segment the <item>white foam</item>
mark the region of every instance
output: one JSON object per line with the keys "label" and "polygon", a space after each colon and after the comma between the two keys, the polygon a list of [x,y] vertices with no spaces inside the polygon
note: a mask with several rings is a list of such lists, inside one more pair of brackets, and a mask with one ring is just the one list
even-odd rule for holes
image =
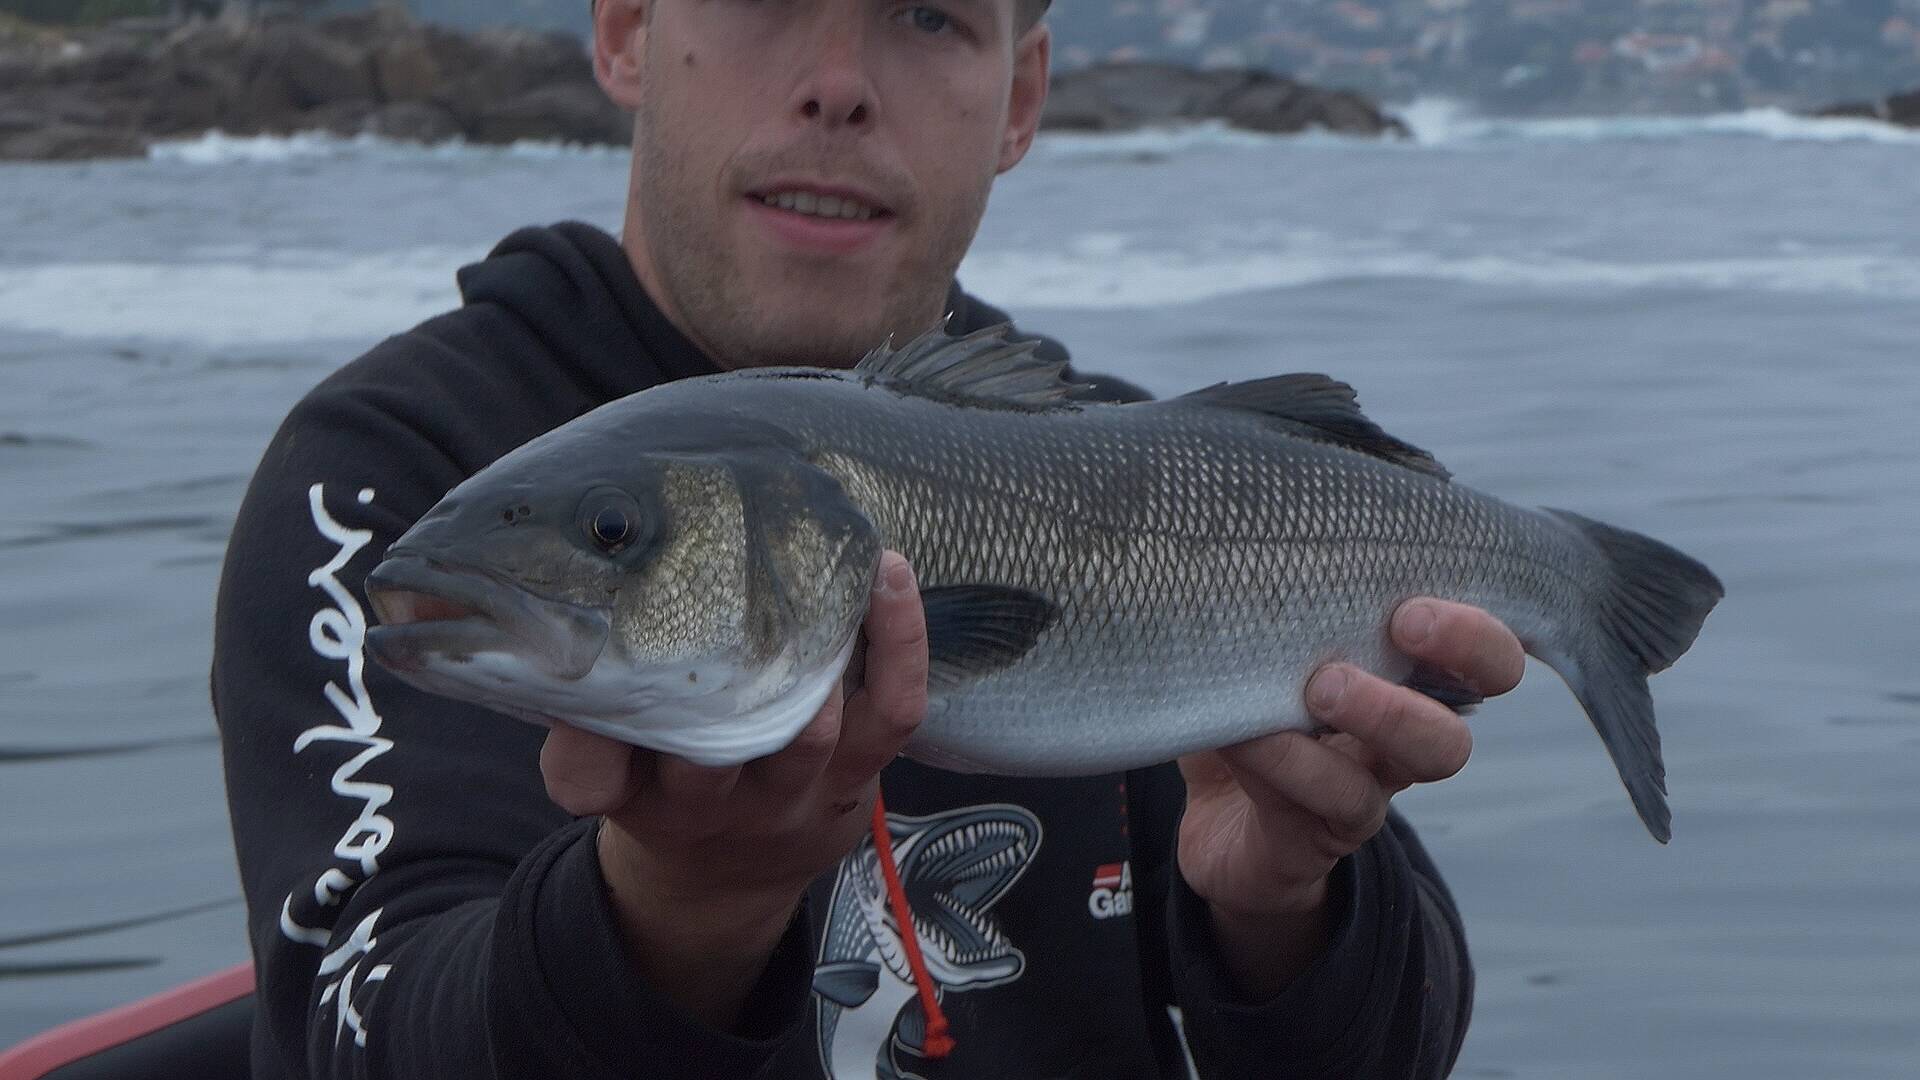
{"label": "white foam", "polygon": [[1605,116],[1526,119],[1490,117],[1477,114],[1468,105],[1449,99],[1425,98],[1394,108],[1422,146],[1522,140],[1586,142],[1691,138],[1703,136],[1741,136],[1783,141],[1841,142],[1861,141],[1885,144],[1920,146],[1920,131],[1868,119],[1806,117],[1775,107],[1691,116]]}
{"label": "white foam", "polygon": [[148,151],[150,160],[200,166],[215,166],[239,164],[276,164],[294,161],[356,159],[389,160],[506,157],[544,159],[575,156],[582,157],[625,156],[628,152],[625,147],[595,146],[527,139],[504,146],[470,144],[460,138],[427,145],[364,134],[349,137],[323,132],[309,132],[286,135],[235,136],[216,130],[192,139],[164,141],[153,144]]}
{"label": "white foam", "polygon": [[1610,262],[1554,256],[1452,256],[1409,250],[1346,252],[1329,250],[1228,254],[1203,259],[1181,252],[1110,251],[1094,256],[1054,251],[989,251],[971,255],[960,271],[969,288],[985,296],[1018,297],[1025,308],[1112,309],[1186,304],[1238,294],[1351,280],[1416,279],[1520,289],[1607,291],[1662,289],[1853,295],[1920,300],[1920,258],[1858,254],[1630,262]]}
{"label": "white foam", "polygon": [[484,255],[484,250],[421,248],[361,256],[288,253],[230,261],[66,263],[0,268],[0,328],[84,338],[148,338],[223,347],[317,340],[374,341],[458,304],[453,270]]}
{"label": "white foam", "polygon": [[1035,140],[1033,152],[1043,160],[1107,160],[1137,158],[1160,158],[1214,149],[1231,149],[1272,146],[1283,140],[1295,137],[1264,134],[1235,129],[1218,120],[1167,127],[1155,127],[1116,133],[1046,132]]}
{"label": "white foam", "polygon": [[[1233,295],[1351,280],[1429,280],[1517,289],[1604,291],[1667,289],[1845,295],[1920,300],[1920,256],[1838,254],[1617,263],[1559,256],[1482,255],[1456,256],[1396,248],[1350,249],[1333,243],[1292,245],[1287,250],[1206,254],[1133,248],[1119,234],[1095,233],[1053,250],[978,250],[962,265],[962,279],[980,295],[1020,298],[1022,307],[1089,310],[1182,305]],[[314,340],[367,344],[458,305],[453,270],[484,255],[484,251],[435,247],[349,257],[301,253],[176,263],[70,263],[0,268],[0,330],[100,339],[151,339],[227,348]]]}

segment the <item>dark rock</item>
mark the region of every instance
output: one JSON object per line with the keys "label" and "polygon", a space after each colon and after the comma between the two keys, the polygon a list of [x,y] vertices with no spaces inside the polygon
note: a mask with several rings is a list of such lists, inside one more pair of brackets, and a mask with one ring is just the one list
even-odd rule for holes
{"label": "dark rock", "polygon": [[1820,118],[1841,118],[1882,119],[1879,105],[1872,102],[1842,102],[1820,108],[1813,115]]}
{"label": "dark rock", "polygon": [[1842,102],[1817,109],[1810,115],[1821,118],[1875,119],[1906,127],[1920,128],[1920,88],[1893,95],[1880,102]]}
{"label": "dark rock", "polygon": [[1043,118],[1043,128],[1091,131],[1118,131],[1201,118],[1229,85],[1237,85],[1238,80],[1168,64],[1142,62],[1100,65],[1053,78]]}
{"label": "dark rock", "polygon": [[104,158],[144,157],[147,151],[147,139],[136,133],[120,129],[94,128],[55,124],[9,135],[0,135],[0,161],[69,161]]}
{"label": "dark rock", "polygon": [[219,19],[177,23],[146,21],[60,36],[0,39],[0,106],[8,157],[46,159],[143,152],[148,137],[188,138],[215,129],[238,135],[318,130],[438,142],[460,136],[495,142],[535,139],[619,144],[630,138],[630,120],[598,90],[584,46],[572,36],[515,30],[459,31],[418,23],[391,8],[308,21],[285,13],[247,17],[231,6]]}
{"label": "dark rock", "polygon": [[471,133],[479,142],[508,143],[523,140],[555,140],[568,143],[599,144],[623,142],[631,132],[631,122],[594,84],[568,83],[536,89],[484,112]]}
{"label": "dark rock", "polygon": [[41,70],[41,65],[36,58],[23,52],[0,52],[0,90],[5,90],[28,84],[37,80]]}
{"label": "dark rock", "polygon": [[1920,87],[1914,90],[1890,96],[1885,102],[1885,114],[1887,119],[1894,123],[1909,127],[1920,128]]}
{"label": "dark rock", "polygon": [[372,51],[373,72],[377,91],[381,99],[388,102],[418,102],[428,100],[444,81],[444,74],[423,36],[417,33],[405,33],[381,44]]}
{"label": "dark rock", "polygon": [[1162,63],[1109,63],[1055,77],[1041,125],[1050,130],[1113,131],[1217,119],[1236,127],[1265,132],[1292,133],[1313,127],[1358,134],[1406,133],[1404,126],[1357,93],[1323,90],[1274,73],[1245,69],[1199,70]]}
{"label": "dark rock", "polygon": [[580,41],[563,34],[547,34],[516,30],[489,30],[468,34],[428,26],[425,40],[443,80],[431,98],[451,111],[470,130],[480,129],[487,114],[540,88],[558,83],[594,86],[591,65]]}
{"label": "dark rock", "polygon": [[420,27],[403,11],[387,7],[378,6],[365,10],[334,15],[310,24],[327,37],[365,51],[372,51],[384,43],[403,36],[417,35]]}
{"label": "dark rock", "polygon": [[123,42],[104,42],[86,48],[74,55],[61,57],[45,65],[42,74],[44,81],[62,85],[85,84],[97,86],[112,85],[141,77],[150,66],[150,55],[148,51]]}
{"label": "dark rock", "polygon": [[1217,110],[1231,126],[1258,132],[1292,134],[1315,128],[1350,134],[1407,136],[1411,132],[1396,118],[1386,115],[1367,99],[1353,92],[1323,90],[1280,77],[1257,79],[1228,94]]}
{"label": "dark rock", "polygon": [[384,105],[367,118],[362,129],[367,133],[393,139],[431,144],[452,140],[466,134],[451,112],[438,105],[427,102],[403,101]]}
{"label": "dark rock", "polygon": [[187,65],[170,58],[160,64],[145,96],[136,111],[139,129],[157,135],[195,134],[218,128],[234,131],[256,127],[249,119],[252,110],[244,105],[245,89],[235,72],[220,68]]}
{"label": "dark rock", "polygon": [[23,132],[35,130],[46,125],[45,115],[38,110],[4,106],[0,104],[0,138]]}
{"label": "dark rock", "polygon": [[108,128],[123,126],[126,117],[116,115],[110,103],[90,92],[87,88],[61,85],[31,88],[8,95],[4,100],[9,111],[34,113],[40,117],[42,125],[67,127]]}
{"label": "dark rock", "polygon": [[379,103],[369,98],[333,101],[298,116],[278,133],[289,134],[301,131],[322,131],[345,137],[357,135],[366,129],[371,119],[381,108]]}
{"label": "dark rock", "polygon": [[341,101],[373,98],[375,91],[373,75],[366,53],[350,45],[331,39],[299,23],[265,27],[255,46],[255,69],[250,91],[269,101],[283,101],[300,111]]}

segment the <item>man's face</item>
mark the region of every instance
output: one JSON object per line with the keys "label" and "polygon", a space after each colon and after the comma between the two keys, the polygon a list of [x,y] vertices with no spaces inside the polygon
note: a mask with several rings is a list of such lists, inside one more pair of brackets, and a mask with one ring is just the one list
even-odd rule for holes
{"label": "man's face", "polygon": [[1013,0],[940,0],[927,4],[853,0],[602,0],[596,56],[604,86],[637,114],[634,172],[624,239],[638,271],[670,317],[715,359],[728,366],[789,363],[845,365],[887,337],[921,333],[943,314],[947,289],[981,219],[994,176],[1017,163],[1030,142],[1045,91],[1048,44],[1043,26],[1018,37]]}

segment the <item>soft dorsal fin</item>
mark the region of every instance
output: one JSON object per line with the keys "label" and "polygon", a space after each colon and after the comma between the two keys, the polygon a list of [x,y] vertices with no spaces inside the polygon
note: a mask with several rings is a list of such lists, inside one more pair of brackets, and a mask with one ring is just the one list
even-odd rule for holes
{"label": "soft dorsal fin", "polygon": [[1039,340],[1011,340],[1012,326],[1003,323],[957,337],[948,334],[943,325],[894,350],[890,343],[871,352],[854,367],[857,372],[898,382],[912,392],[973,403],[1042,409],[1073,407],[1068,395],[1077,388],[1063,378],[1065,362],[1044,360],[1036,354]]}
{"label": "soft dorsal fin", "polygon": [[1424,450],[1389,435],[1361,412],[1351,386],[1320,374],[1301,373],[1234,383],[1220,383],[1172,400],[1179,402],[1236,409],[1259,414],[1281,422],[1292,434],[1315,441],[1343,446],[1442,479],[1450,479],[1450,473]]}

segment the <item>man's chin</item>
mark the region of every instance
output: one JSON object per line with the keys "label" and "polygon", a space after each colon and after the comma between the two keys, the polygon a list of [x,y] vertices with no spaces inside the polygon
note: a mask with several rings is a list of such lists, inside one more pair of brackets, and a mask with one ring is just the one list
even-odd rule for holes
{"label": "man's chin", "polygon": [[744,366],[784,366],[851,367],[870,351],[893,339],[916,335],[937,320],[937,315],[921,320],[891,320],[883,317],[880,302],[856,295],[829,293],[815,296],[789,298],[777,305],[759,304],[751,321],[750,341],[741,343],[739,361]]}

